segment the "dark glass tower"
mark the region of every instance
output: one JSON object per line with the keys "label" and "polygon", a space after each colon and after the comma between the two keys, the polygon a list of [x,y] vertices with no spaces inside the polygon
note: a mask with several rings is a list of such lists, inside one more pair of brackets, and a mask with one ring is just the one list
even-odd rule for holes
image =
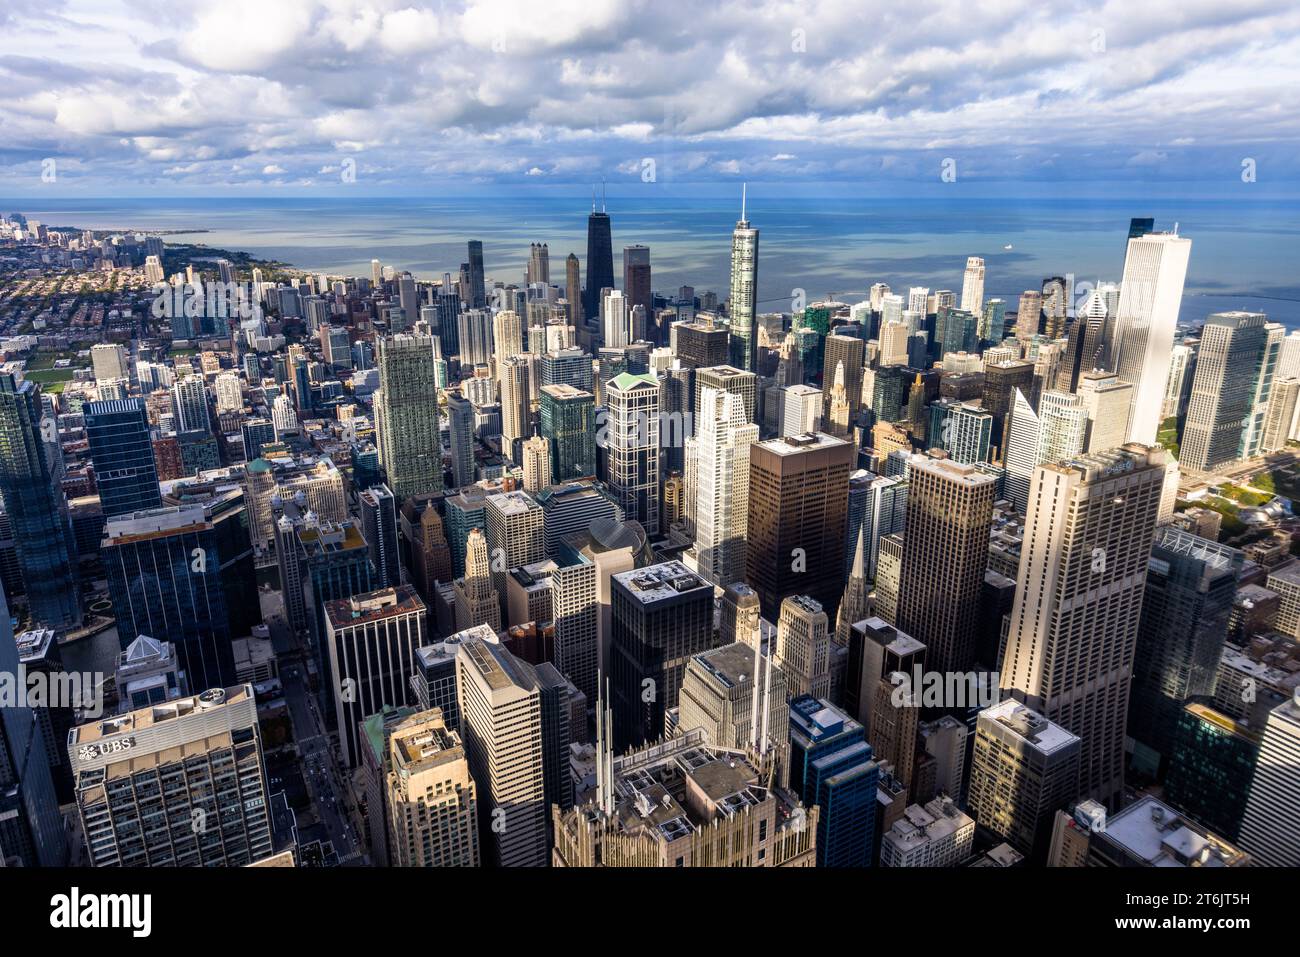
{"label": "dark glass tower", "polygon": [[162,503],[145,405],[140,398],[89,402],[85,407],[84,414],[87,437],[104,517],[109,518],[142,510],[160,507]]}
{"label": "dark glass tower", "polygon": [[468,244],[468,275],[470,290],[470,308],[485,308],[487,304],[485,289],[483,257],[483,246],[481,241],[471,240]]}
{"label": "dark glass tower", "polygon": [[583,294],[584,313],[589,322],[600,316],[601,290],[615,287],[613,268],[611,223],[608,215],[603,209],[597,213],[594,204],[588,222],[586,267],[587,265],[587,284]]}
{"label": "dark glass tower", "polygon": [[[26,584],[26,593],[31,620],[59,630],[75,627],[81,620],[74,566],[75,547],[62,493],[52,471],[41,420],[42,406],[38,386],[6,372],[0,375],[0,489]],[[54,434],[54,421],[44,428]],[[51,443],[58,438],[51,434]]]}

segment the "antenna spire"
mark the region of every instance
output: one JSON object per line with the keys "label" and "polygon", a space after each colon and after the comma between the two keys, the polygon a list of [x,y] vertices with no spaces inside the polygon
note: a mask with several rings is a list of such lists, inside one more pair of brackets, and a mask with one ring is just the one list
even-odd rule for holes
{"label": "antenna spire", "polygon": [[606,181],[602,176],[601,191],[601,212],[603,213],[607,212],[606,199]]}
{"label": "antenna spire", "polygon": [[747,183],[742,183],[742,213],[741,220],[742,222],[746,221],[746,210],[747,188]]}

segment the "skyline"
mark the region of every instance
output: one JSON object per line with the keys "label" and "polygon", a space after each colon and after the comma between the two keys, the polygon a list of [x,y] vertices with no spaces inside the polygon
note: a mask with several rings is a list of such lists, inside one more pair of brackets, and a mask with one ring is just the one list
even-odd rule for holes
{"label": "skyline", "polygon": [[883,4],[826,3],[807,11],[778,4],[677,8],[675,17],[641,2],[560,2],[538,7],[511,0],[417,7],[400,0],[166,5],[130,0],[10,4],[0,45],[0,74],[11,93],[0,107],[0,127],[7,129],[0,194],[37,192],[54,159],[59,189],[93,193],[403,191],[533,183],[685,185],[732,182],[899,183],[1007,182],[1240,185],[1249,159],[1254,186],[1278,189],[1295,178],[1300,96],[1286,63],[1300,59],[1300,12],[1273,0],[1234,5],[1159,3],[1061,11],[1018,0],[974,11],[954,2],[931,2],[899,10]]}

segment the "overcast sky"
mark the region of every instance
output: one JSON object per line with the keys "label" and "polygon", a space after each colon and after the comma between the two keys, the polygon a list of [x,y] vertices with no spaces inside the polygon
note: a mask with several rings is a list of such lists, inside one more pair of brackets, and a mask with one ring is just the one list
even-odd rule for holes
{"label": "overcast sky", "polygon": [[405,0],[68,0],[4,0],[0,7],[0,196],[49,192],[52,186],[85,195],[253,193],[318,195],[350,187],[372,191],[437,191],[472,185],[670,182],[931,183],[949,169],[962,181],[1238,182],[1249,160],[1260,183],[1290,184],[1300,172],[1300,6],[1286,0],[1128,0],[1103,5],[1035,0],[917,0],[780,3],[659,0],[505,0],[413,5]]}

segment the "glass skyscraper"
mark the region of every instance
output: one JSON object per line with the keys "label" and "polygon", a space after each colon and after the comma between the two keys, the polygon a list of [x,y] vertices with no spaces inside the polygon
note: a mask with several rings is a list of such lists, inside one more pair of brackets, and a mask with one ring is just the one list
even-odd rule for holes
{"label": "glass skyscraper", "polygon": [[89,402],[84,408],[84,419],[89,447],[104,516],[108,518],[162,506],[162,502],[145,406],[141,398]]}
{"label": "glass skyscraper", "polygon": [[75,572],[75,546],[63,496],[49,463],[59,451],[47,448],[58,441],[53,419],[43,427],[40,389],[33,383],[3,372],[0,376],[0,489],[26,585],[26,594],[31,621],[59,630],[75,627],[81,620]]}

